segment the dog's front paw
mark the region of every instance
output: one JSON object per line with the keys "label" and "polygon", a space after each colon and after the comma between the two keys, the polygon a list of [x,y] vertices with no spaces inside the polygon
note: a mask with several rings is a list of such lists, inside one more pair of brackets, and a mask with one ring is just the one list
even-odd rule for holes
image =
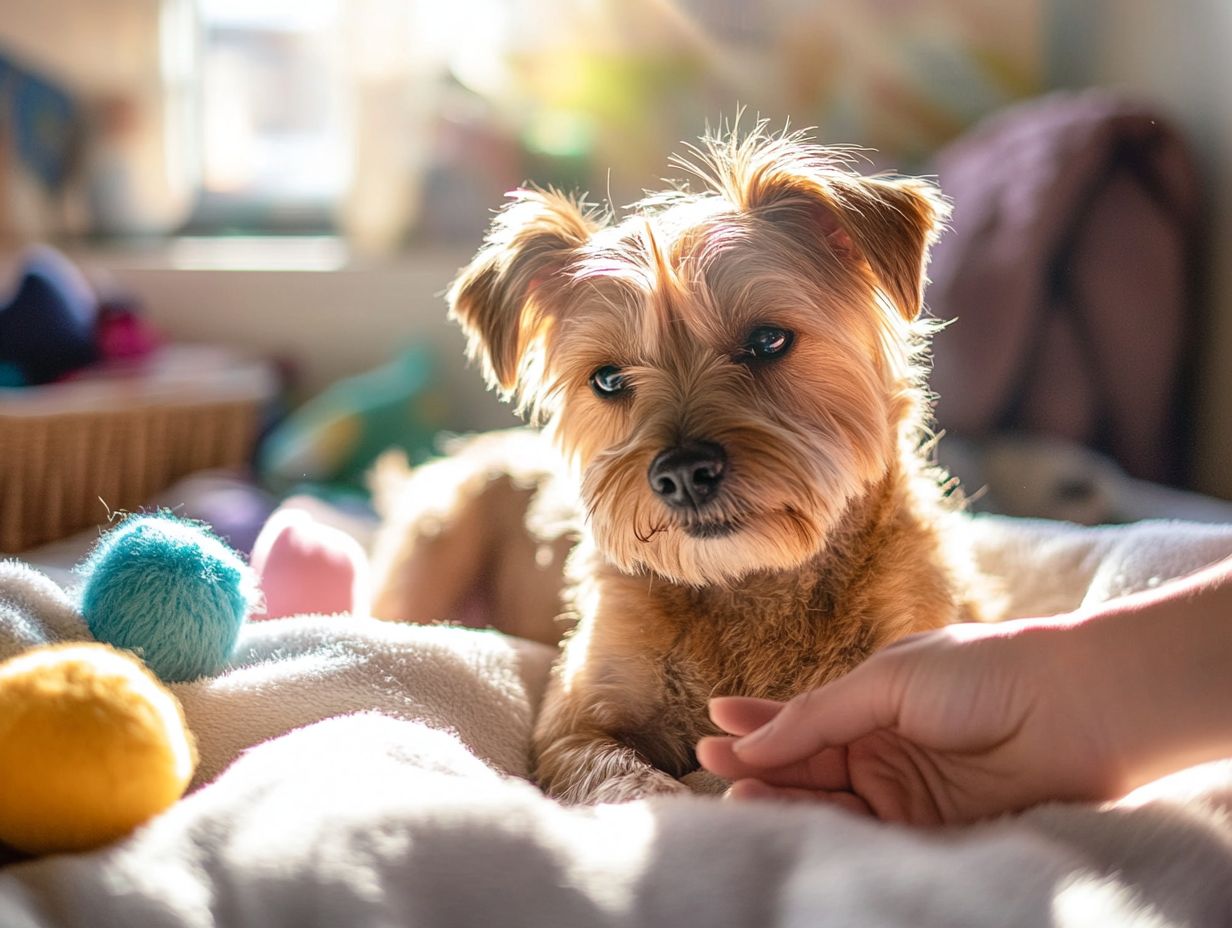
{"label": "dog's front paw", "polygon": [[666,773],[656,769],[648,769],[627,772],[592,785],[587,795],[578,801],[589,803],[620,803],[662,795],[685,794],[691,792],[685,784]]}
{"label": "dog's front paw", "polygon": [[686,786],[694,794],[715,796],[724,794],[730,785],[729,781],[705,769],[701,768],[690,773],[682,778],[681,783]]}

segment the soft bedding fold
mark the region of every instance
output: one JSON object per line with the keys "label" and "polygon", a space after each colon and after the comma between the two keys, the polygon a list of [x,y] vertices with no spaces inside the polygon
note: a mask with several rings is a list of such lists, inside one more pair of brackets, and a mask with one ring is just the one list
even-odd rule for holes
{"label": "soft bedding fold", "polygon": [[[553,652],[492,633],[453,628],[402,626],[345,617],[296,617],[248,626],[232,666],[219,677],[176,686],[201,745],[200,789],[127,839],[97,852],[19,863],[0,870],[0,927],[70,926],[553,925],[873,926],[1052,925],[1232,925],[1232,764],[1222,763],[1183,772],[1110,806],[1053,805],[979,826],[928,832],[876,824],[833,809],[723,803],[704,797],[678,797],[587,809],[567,809],[545,799],[525,780],[530,727]],[[973,521],[982,565],[1004,578],[1012,614],[1046,613],[1149,586],[1232,553],[1232,528],[1165,523],[1096,529],[983,517]],[[0,608],[13,647],[32,634],[18,621],[27,604],[9,598]],[[77,634],[60,601],[55,636]]]}

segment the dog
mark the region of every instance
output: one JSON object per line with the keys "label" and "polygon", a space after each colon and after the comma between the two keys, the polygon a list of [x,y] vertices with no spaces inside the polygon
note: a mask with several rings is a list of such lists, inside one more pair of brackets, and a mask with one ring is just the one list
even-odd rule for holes
{"label": "dog", "polygon": [[[535,777],[546,794],[571,803],[618,801],[686,790],[680,779],[698,767],[692,746],[716,731],[705,710],[712,694],[739,694],[783,700],[825,683],[901,636],[979,616],[952,485],[931,461],[930,400],[925,385],[928,340],[937,324],[921,315],[928,254],[949,209],[937,186],[920,178],[859,175],[845,153],[815,145],[803,133],[767,133],[764,122],[750,132],[710,135],[672,162],[694,179],[635,204],[622,219],[553,190],[521,189],[494,219],[484,245],[447,291],[449,304],[490,384],[542,430],[556,463],[542,457],[530,435],[490,438],[409,478],[393,464],[385,467],[387,525],[376,551],[376,615],[420,620],[445,618],[464,588],[483,591],[508,630],[555,642],[555,600],[564,590],[573,619],[532,737]],[[581,523],[549,516],[552,498],[581,511]]]}

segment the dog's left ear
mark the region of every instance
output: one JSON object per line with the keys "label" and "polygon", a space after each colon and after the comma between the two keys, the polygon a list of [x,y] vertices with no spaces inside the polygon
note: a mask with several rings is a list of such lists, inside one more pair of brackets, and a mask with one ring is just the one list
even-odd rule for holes
{"label": "dog's left ear", "polygon": [[447,294],[450,311],[468,336],[470,356],[482,362],[488,382],[508,398],[518,387],[519,371],[529,350],[552,323],[552,297],[563,284],[562,275],[583,245],[600,225],[594,214],[580,201],[552,190],[520,189],[510,193],[511,202],[496,215],[480,252],[458,275]]}
{"label": "dog's left ear", "polygon": [[922,310],[929,248],[937,238],[949,213],[949,204],[935,185],[918,178],[864,177],[807,157],[788,162],[787,166],[764,165],[753,182],[744,184],[744,206],[773,220],[777,218],[808,226],[804,234],[819,236],[823,244],[845,260],[865,261],[885,294],[907,321],[914,320]]}

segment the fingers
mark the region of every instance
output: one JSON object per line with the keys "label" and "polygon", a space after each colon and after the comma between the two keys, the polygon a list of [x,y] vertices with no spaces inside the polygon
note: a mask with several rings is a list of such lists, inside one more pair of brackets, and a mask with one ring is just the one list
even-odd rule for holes
{"label": "fingers", "polygon": [[811,757],[826,748],[847,744],[875,730],[892,727],[897,719],[898,688],[886,662],[874,657],[847,675],[823,687],[792,699],[765,724],[736,741],[733,748],[740,760],[754,767],[777,768]]}
{"label": "fingers", "polygon": [[727,796],[733,799],[753,799],[811,803],[833,805],[865,817],[875,817],[873,811],[863,799],[849,792],[839,791],[814,790],[790,787],[775,786],[756,779],[743,779],[734,782],[728,791]]}
{"label": "fingers", "polygon": [[712,698],[709,703],[709,712],[711,720],[719,727],[732,735],[745,735],[759,728],[774,718],[785,704],[775,700],[731,696]]}
{"label": "fingers", "polygon": [[732,746],[735,739],[728,737],[705,737],[700,739],[696,747],[697,760],[704,768],[719,776],[729,780],[735,780],[751,777],[756,778],[765,774],[764,768],[752,766],[742,761],[733,751]]}
{"label": "fingers", "polygon": [[701,738],[697,746],[697,758],[704,768],[728,780],[754,779],[771,786],[815,790],[849,790],[851,785],[846,760],[846,751],[842,748],[831,749],[797,762],[776,768],[765,768],[750,765],[738,757],[731,749],[735,739],[724,737]]}

